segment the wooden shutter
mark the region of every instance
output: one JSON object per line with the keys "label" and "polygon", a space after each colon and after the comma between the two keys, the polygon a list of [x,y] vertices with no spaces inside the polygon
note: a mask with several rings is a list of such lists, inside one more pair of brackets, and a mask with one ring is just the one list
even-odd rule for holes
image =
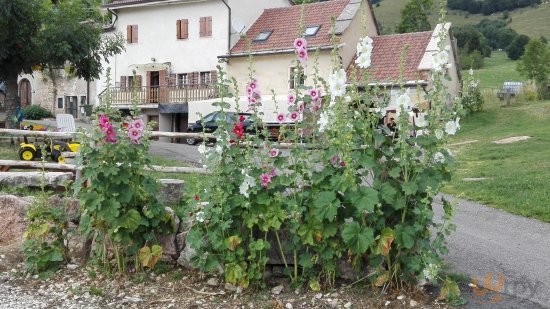
{"label": "wooden shutter", "polygon": [[176,23],[176,37],[177,39],[181,39],[182,38],[181,35],[181,24],[182,20],[177,20]]}
{"label": "wooden shutter", "polygon": [[181,39],[187,39],[188,37],[188,19],[182,19],[181,22]]}
{"label": "wooden shutter", "polygon": [[127,28],[127,43],[132,43],[132,25],[128,25]]}
{"label": "wooden shutter", "polygon": [[204,37],[206,34],[206,26],[205,17],[201,17],[199,22],[200,24],[200,32],[199,30],[200,37]]}
{"label": "wooden shutter", "polygon": [[217,70],[212,70],[210,76],[210,83],[212,84],[216,84],[217,82],[217,72],[218,74]]}
{"label": "wooden shutter", "polygon": [[206,17],[206,36],[212,36],[212,17]]}
{"label": "wooden shutter", "polygon": [[138,41],[138,25],[133,25],[132,28],[132,43],[137,43]]}

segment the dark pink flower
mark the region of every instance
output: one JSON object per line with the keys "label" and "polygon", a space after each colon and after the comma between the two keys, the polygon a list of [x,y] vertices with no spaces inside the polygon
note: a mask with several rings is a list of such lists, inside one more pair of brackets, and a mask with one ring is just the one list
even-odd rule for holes
{"label": "dark pink flower", "polygon": [[143,131],[145,125],[144,124],[143,120],[140,118],[136,118],[129,124],[130,128],[134,128],[138,130]]}
{"label": "dark pink flower", "polygon": [[285,118],[285,115],[283,113],[279,113],[277,116],[277,121],[281,123],[284,122]]}
{"label": "dark pink flower", "polygon": [[308,54],[307,49],[303,48],[296,50],[296,54],[298,55],[298,59],[302,64],[303,66],[308,59]]}
{"label": "dark pink flower", "polygon": [[271,176],[268,174],[262,173],[260,176],[260,180],[261,186],[266,187],[268,186],[271,181]]}
{"label": "dark pink flower", "polygon": [[336,165],[339,161],[339,157],[337,156],[333,156],[330,161],[332,165]]}
{"label": "dark pink flower", "polygon": [[296,38],[294,42],[294,46],[296,50],[300,49],[301,48],[307,48],[307,41],[303,38]]}
{"label": "dark pink flower", "polygon": [[133,127],[130,127],[127,134],[131,141],[135,144],[139,144],[140,143],[139,139],[143,136],[143,131]]}
{"label": "dark pink flower", "polygon": [[289,114],[289,119],[293,121],[297,121],[299,118],[299,113],[296,111],[294,111]]}

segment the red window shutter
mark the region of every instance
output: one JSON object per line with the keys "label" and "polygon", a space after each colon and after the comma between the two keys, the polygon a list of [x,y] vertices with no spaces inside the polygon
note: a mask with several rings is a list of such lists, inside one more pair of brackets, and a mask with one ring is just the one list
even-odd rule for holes
{"label": "red window shutter", "polygon": [[127,43],[132,43],[132,25],[128,25],[127,28]]}
{"label": "red window shutter", "polygon": [[205,18],[203,17],[201,17],[199,23],[200,21],[200,32],[199,30],[200,37],[204,37],[205,35],[205,29],[206,25],[205,24]]}
{"label": "red window shutter", "polygon": [[187,39],[188,37],[188,19],[184,19],[182,20],[181,21],[181,38],[183,39]]}
{"label": "red window shutter", "polygon": [[206,20],[206,36],[212,36],[212,17],[207,17]]}
{"label": "red window shutter", "polygon": [[176,37],[177,39],[181,39],[182,37],[181,29],[182,30],[181,24],[182,20],[177,20],[176,23]]}
{"label": "red window shutter", "polygon": [[138,25],[133,25],[132,28],[132,43],[137,43],[138,41]]}

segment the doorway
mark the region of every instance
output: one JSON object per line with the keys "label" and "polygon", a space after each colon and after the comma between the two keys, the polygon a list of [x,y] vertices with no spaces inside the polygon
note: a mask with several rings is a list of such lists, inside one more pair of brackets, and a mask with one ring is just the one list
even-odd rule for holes
{"label": "doorway", "polygon": [[19,84],[19,93],[21,109],[32,104],[31,90],[31,85],[28,79],[22,79]]}
{"label": "doorway", "polygon": [[149,73],[148,71],[149,83],[149,94],[148,92],[149,99],[149,103],[158,103],[159,101],[159,91],[160,79],[160,75],[159,71],[150,71]]}
{"label": "doorway", "polygon": [[75,119],[78,118],[78,97],[76,96],[66,96],[65,99],[66,104],[65,105],[66,110],[64,111],[68,114],[72,114]]}

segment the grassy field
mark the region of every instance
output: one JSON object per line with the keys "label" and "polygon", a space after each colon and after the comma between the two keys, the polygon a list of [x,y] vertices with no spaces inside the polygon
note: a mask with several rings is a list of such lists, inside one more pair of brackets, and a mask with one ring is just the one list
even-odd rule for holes
{"label": "grassy field", "polygon": [[[469,198],[509,212],[550,222],[550,208],[547,204],[550,200],[550,190],[547,183],[550,178],[550,101],[516,102],[508,107],[501,107],[500,103],[493,101],[486,105],[486,109],[463,120],[461,130],[450,143],[459,143],[469,141],[478,141],[467,144],[450,147],[456,155],[458,163],[458,169],[454,176],[453,181],[445,188],[446,192],[462,197]],[[494,141],[514,136],[531,136],[529,140],[506,144],[495,144]],[[479,181],[465,181],[464,178],[484,178]]]}
{"label": "grassy field", "polygon": [[[481,82],[480,86],[483,87],[502,88],[504,81],[520,81],[525,82],[526,78],[520,75],[516,69],[517,61],[513,61],[507,58],[507,56],[505,52],[494,51],[490,58],[485,58],[485,63],[484,68],[474,71],[474,75],[475,79],[479,79]],[[468,70],[464,70],[462,73],[463,77],[467,74]]]}
{"label": "grassy field", "polygon": [[[544,3],[535,8],[524,8],[511,11],[509,15],[512,19],[511,27],[519,33],[538,38],[542,35],[549,37],[550,21],[548,17],[550,14],[550,3]],[[376,18],[381,23],[384,34],[393,33],[394,28],[400,22],[400,12],[404,7],[408,0],[383,0],[378,7],[374,5],[374,10]],[[502,13],[496,13],[490,16],[474,15],[461,11],[449,11],[447,18],[454,26],[479,23],[484,18],[494,19],[502,17]],[[440,9],[436,9],[430,18],[432,26],[436,24],[439,17],[437,13]]]}

